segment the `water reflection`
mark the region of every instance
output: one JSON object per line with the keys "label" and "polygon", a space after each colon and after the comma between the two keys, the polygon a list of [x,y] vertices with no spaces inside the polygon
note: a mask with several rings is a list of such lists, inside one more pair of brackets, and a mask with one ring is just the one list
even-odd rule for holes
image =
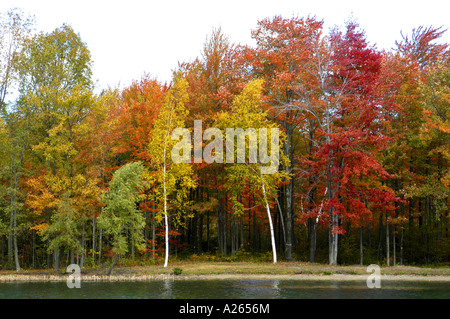
{"label": "water reflection", "polygon": [[173,298],[172,285],[173,287],[173,280],[163,280],[162,286],[161,289],[161,298],[166,299]]}
{"label": "water reflection", "polygon": [[263,299],[313,299],[349,298],[353,299],[362,298],[415,298],[437,298],[450,299],[450,288],[448,282],[420,282],[384,281],[381,289],[368,289],[365,282],[351,281],[324,281],[268,280],[206,280],[190,281],[169,279],[161,281],[133,282],[82,282],[80,289],[69,289],[65,283],[38,283],[34,282],[24,283],[0,283],[0,299],[15,298],[25,299],[30,298],[58,298],[63,299],[78,298],[108,298],[117,299],[134,298],[157,299],[206,299],[210,298],[219,299],[241,298],[250,299],[256,298]]}
{"label": "water reflection", "polygon": [[277,280],[238,280],[240,281],[235,281],[232,287],[233,289],[231,292],[237,293],[243,296],[243,298],[249,298],[274,299],[282,297],[280,294],[281,290],[279,286],[281,281]]}
{"label": "water reflection", "polygon": [[280,281],[278,280],[274,280],[273,282],[274,298],[279,298],[280,296],[281,289],[279,287]]}

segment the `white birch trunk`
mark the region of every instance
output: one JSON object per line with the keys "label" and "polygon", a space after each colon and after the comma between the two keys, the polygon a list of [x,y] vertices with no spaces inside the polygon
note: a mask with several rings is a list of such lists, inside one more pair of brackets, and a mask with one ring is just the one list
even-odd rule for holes
{"label": "white birch trunk", "polygon": [[271,241],[272,248],[273,254],[273,263],[276,264],[277,262],[277,257],[274,232],[273,226],[270,209],[266,193],[264,180],[263,179],[261,175],[262,188],[265,202],[265,203],[268,216],[270,229]]}
{"label": "white birch trunk", "polygon": [[164,148],[164,158],[163,177],[163,181],[164,201],[164,206],[165,226],[165,260],[164,267],[165,269],[168,265],[169,253],[169,241],[168,226],[167,205],[166,183],[166,182],[166,145]]}

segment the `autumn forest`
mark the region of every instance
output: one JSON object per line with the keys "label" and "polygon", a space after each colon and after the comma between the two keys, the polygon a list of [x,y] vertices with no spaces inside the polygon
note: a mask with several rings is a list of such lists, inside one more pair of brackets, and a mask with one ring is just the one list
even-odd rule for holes
{"label": "autumn forest", "polygon": [[[254,260],[268,262],[296,260],[328,264],[433,265],[450,263],[449,211],[450,161],[450,52],[448,44],[442,42],[445,27],[421,26],[399,35],[395,48],[383,51],[372,45],[355,19],[327,31],[321,18],[275,16],[260,20],[254,30],[241,30],[251,33],[255,46],[236,45],[220,28],[205,31],[206,39],[196,59],[175,65],[170,83],[163,83],[148,73],[124,88],[95,88],[89,46],[70,25],[65,24],[49,33],[35,31],[35,21],[20,10],[13,9],[0,15],[0,268],[18,271],[22,269],[63,269],[74,262],[82,268],[122,265],[170,264],[171,260],[220,261]],[[279,128],[279,166],[273,174],[259,174],[259,163],[248,163],[250,139],[246,139],[245,162],[227,163],[196,161],[173,162],[169,154],[178,141],[171,137],[176,128],[188,128],[194,140],[194,120],[203,122],[200,137],[204,151],[214,138],[206,133],[208,128],[217,128],[225,134],[225,128]]]}

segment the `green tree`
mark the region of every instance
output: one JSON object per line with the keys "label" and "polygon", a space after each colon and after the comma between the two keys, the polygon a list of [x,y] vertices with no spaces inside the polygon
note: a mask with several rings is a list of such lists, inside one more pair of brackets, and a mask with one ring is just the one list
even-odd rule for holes
{"label": "green tree", "polygon": [[112,244],[115,255],[113,262],[109,270],[108,275],[110,275],[118,256],[128,252],[129,242],[131,238],[131,244],[135,246],[138,250],[143,250],[145,246],[143,240],[143,231],[145,224],[144,216],[140,214],[136,204],[144,198],[142,193],[145,188],[145,182],[143,177],[145,169],[142,162],[133,162],[125,165],[114,172],[113,177],[109,185],[109,190],[103,195],[103,202],[107,205],[103,208],[101,216],[98,219],[98,225],[104,232],[112,237]]}
{"label": "green tree", "polygon": [[[32,149],[32,161],[36,174],[43,172],[48,175],[45,185],[55,196],[56,201],[66,196],[74,197],[78,194],[83,194],[81,189],[75,189],[76,185],[83,186],[77,180],[87,180],[85,165],[77,166],[76,159],[80,152],[77,146],[77,142],[83,130],[83,122],[92,107],[94,101],[92,90],[90,53],[86,45],[70,26],[64,25],[50,33],[39,33],[26,45],[18,60],[18,65],[20,78],[19,85],[20,94],[17,107],[17,111],[22,119],[28,133],[28,148]],[[48,212],[52,214],[58,214],[70,204],[75,205],[65,212],[76,211],[80,212],[80,204],[79,200],[66,200],[64,206],[53,205]],[[56,271],[59,267],[59,253],[57,245],[52,245],[54,249],[54,267]],[[94,181],[89,181],[88,185],[95,185]],[[53,236],[60,236],[62,232],[57,232]],[[53,220],[59,220],[56,216]]]}
{"label": "green tree", "polygon": [[83,248],[79,240],[80,234],[79,226],[81,219],[78,213],[74,208],[76,204],[71,196],[69,192],[67,192],[55,203],[56,211],[51,217],[51,224],[43,230],[41,234],[44,240],[49,242],[48,251],[50,252],[60,248],[65,248],[65,252],[71,251],[75,251],[79,254],[83,255]]}
{"label": "green tree", "polygon": [[25,173],[24,165],[24,161],[26,145],[26,132],[23,126],[23,121],[19,118],[17,113],[8,113],[4,110],[2,117],[5,121],[5,125],[2,130],[3,140],[2,147],[4,163],[0,169],[0,175],[4,182],[4,186],[5,194],[8,199],[8,205],[5,210],[9,218],[8,253],[10,266],[12,266],[12,258],[14,260],[16,271],[20,271],[20,266],[18,252],[17,237],[22,227],[18,223],[18,218],[21,214],[23,209],[23,189],[20,188],[19,184]]}
{"label": "green tree", "polygon": [[0,107],[2,126],[1,130],[2,138],[2,158],[4,161],[0,167],[0,178],[4,180],[3,190],[5,197],[9,198],[8,203],[4,206],[5,220],[9,217],[9,227],[1,227],[3,231],[7,231],[8,235],[8,251],[10,267],[12,264],[12,258],[14,260],[16,271],[20,271],[17,241],[17,236],[19,231],[18,216],[22,209],[23,203],[20,199],[23,195],[19,187],[19,183],[23,173],[23,161],[24,157],[25,141],[23,122],[18,114],[14,114],[14,107],[7,108],[7,95],[10,93],[18,78],[17,58],[24,45],[29,37],[34,21],[32,17],[26,17],[22,11],[18,9],[10,9],[5,13],[0,15]]}

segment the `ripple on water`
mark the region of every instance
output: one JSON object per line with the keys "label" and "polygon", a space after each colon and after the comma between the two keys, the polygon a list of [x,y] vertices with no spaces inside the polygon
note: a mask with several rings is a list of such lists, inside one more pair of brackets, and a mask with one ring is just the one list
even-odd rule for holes
{"label": "ripple on water", "polygon": [[368,298],[393,298],[412,299],[427,298],[434,299],[441,298],[450,299],[450,287],[448,282],[383,281],[380,289],[369,289],[365,282],[353,281],[273,280],[162,280],[160,281],[111,282],[82,282],[80,289],[69,289],[65,282],[26,282],[4,283],[0,284],[0,299],[14,298],[19,299],[35,299],[42,298],[51,299],[55,298],[66,299],[74,298],[81,299],[87,298],[118,299],[138,298],[153,299],[242,299],[250,299],[254,298],[263,299],[313,299],[349,298],[353,299]]}

